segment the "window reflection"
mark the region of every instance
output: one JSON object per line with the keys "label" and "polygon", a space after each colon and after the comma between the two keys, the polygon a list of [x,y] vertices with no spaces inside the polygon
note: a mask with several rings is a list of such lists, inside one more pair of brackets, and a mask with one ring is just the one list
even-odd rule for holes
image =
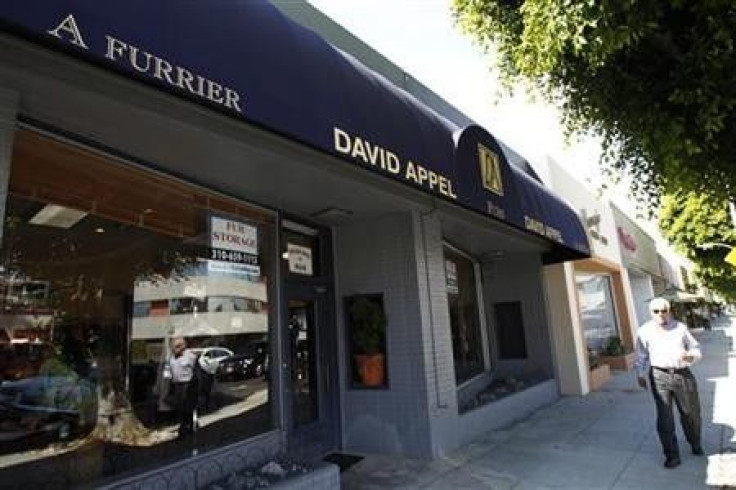
{"label": "window reflection", "polygon": [[[103,157],[75,149],[23,130],[15,143],[4,229],[0,285],[0,480],[35,486],[39,471],[27,471],[26,464],[42,465],[69,487],[178,460],[195,445],[210,449],[272,429],[269,382],[269,335],[272,320],[268,277],[273,277],[273,223],[271,217],[251,208],[148,173],[112,164]],[[210,234],[216,214],[219,226],[231,226],[234,232],[247,231],[249,239],[247,251],[218,251],[219,260],[212,260],[214,247]],[[68,462],[78,452],[99,454],[83,469]],[[196,411],[198,428],[196,440],[181,428],[191,421],[193,430]]]}
{"label": "window reflection", "polygon": [[316,374],[315,312],[315,303],[308,300],[292,300],[288,302],[289,316],[290,360],[292,367],[291,385],[293,418],[295,426],[304,425],[317,419],[318,415],[318,394]]}
{"label": "window reflection", "polygon": [[600,353],[608,339],[613,336],[618,336],[617,322],[613,298],[611,291],[610,276],[601,274],[592,274],[576,273],[576,281],[580,303],[580,308],[586,341],[588,348],[595,353]]}
{"label": "window reflection", "polygon": [[456,380],[458,384],[468,380],[483,371],[483,341],[481,335],[474,263],[469,259],[445,246],[444,252],[446,281]]}

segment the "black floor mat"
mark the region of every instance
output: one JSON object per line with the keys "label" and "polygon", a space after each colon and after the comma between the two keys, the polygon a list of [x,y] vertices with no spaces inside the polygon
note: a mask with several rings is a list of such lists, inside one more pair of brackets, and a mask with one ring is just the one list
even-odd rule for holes
{"label": "black floor mat", "polygon": [[363,459],[363,457],[344,453],[331,453],[323,458],[323,461],[335,464],[339,466],[341,473]]}

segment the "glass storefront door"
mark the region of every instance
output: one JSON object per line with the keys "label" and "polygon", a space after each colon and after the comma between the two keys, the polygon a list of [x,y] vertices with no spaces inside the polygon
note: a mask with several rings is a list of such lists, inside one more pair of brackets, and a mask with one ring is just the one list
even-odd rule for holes
{"label": "glass storefront door", "polygon": [[337,368],[331,308],[331,296],[325,287],[292,286],[287,286],[286,302],[288,311],[285,354],[286,372],[285,376],[287,400],[286,404],[287,422],[290,431],[289,444],[291,452],[303,458],[317,458],[336,448],[338,423],[337,398]]}
{"label": "glass storefront door", "polygon": [[291,405],[293,425],[297,427],[305,425],[316,421],[319,416],[318,370],[316,365],[317,353],[315,325],[316,302],[311,299],[301,299],[291,298],[288,303],[289,325],[289,361],[292,367],[290,380],[292,397]]}
{"label": "glass storefront door", "polygon": [[338,439],[337,380],[337,348],[334,315],[334,299],[331,276],[327,233],[291,223],[282,232],[285,264],[285,312],[284,353],[287,426],[289,430],[289,445],[291,453],[303,458],[317,458],[336,448]]}

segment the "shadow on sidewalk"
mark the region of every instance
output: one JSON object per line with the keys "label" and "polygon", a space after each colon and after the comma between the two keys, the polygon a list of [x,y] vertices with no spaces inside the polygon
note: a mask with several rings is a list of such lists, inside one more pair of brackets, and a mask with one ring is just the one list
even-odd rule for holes
{"label": "shadow on sidewalk", "polygon": [[662,468],[662,452],[656,431],[656,412],[652,395],[637,387],[635,373],[618,371],[602,389],[582,397],[565,397],[504,429],[486,432],[479,428],[479,439],[437,460],[415,460],[387,455],[370,455],[342,475],[342,488],[349,490],[366,489],[408,488],[434,490],[449,488],[477,489],[500,488],[579,488],[688,490],[698,488],[736,488],[736,443],[733,436],[736,423],[736,355],[732,347],[732,317],[723,317],[714,323],[712,331],[694,330],[694,334],[701,343],[704,359],[693,368],[700,390],[703,424],[703,442],[707,457],[692,456],[678,424],[683,464],[674,470]]}
{"label": "shadow on sidewalk", "polygon": [[703,392],[701,404],[703,405],[703,427],[704,443],[711,444],[712,451],[707,451],[708,459],[706,483],[717,488],[736,488],[736,438],[734,437],[736,425],[736,353],[733,348],[733,337],[736,333],[736,317],[725,316],[716,321],[714,330],[693,331],[695,336],[701,344],[704,360],[693,368]]}

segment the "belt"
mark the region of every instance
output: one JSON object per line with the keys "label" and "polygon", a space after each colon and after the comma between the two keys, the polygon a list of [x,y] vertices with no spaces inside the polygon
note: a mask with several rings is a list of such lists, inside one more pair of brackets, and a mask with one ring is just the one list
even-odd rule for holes
{"label": "belt", "polygon": [[662,367],[652,366],[653,369],[671,374],[685,374],[691,371],[689,369],[688,367],[680,368],[666,368]]}

